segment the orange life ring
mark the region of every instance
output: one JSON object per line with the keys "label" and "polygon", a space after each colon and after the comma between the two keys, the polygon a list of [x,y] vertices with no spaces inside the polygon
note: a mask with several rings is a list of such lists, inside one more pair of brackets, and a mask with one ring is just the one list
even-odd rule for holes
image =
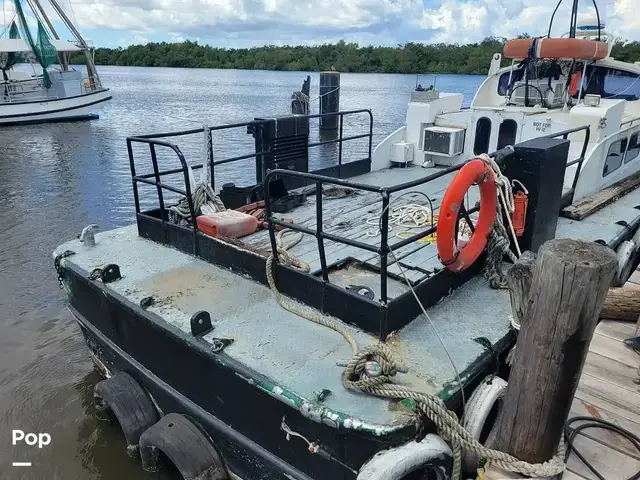
{"label": "orange life ring", "polygon": [[[476,261],[486,246],[490,231],[496,216],[497,208],[497,192],[494,173],[486,163],[479,159],[474,159],[465,164],[458,172],[446,190],[439,212],[437,228],[437,247],[440,260],[447,269],[456,272],[463,271]],[[462,248],[458,248],[456,233],[456,228],[458,221],[458,213],[466,193],[473,184],[478,184],[480,192],[480,209],[477,223],[471,239]]]}

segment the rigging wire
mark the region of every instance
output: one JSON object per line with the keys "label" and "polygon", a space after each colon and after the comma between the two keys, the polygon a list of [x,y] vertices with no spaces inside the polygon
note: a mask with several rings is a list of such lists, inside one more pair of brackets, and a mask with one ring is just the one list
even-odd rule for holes
{"label": "rigging wire", "polygon": [[552,14],[549,25],[547,38],[548,37],[551,38],[551,31],[554,18],[558,9],[563,1],[564,0],[559,0]]}

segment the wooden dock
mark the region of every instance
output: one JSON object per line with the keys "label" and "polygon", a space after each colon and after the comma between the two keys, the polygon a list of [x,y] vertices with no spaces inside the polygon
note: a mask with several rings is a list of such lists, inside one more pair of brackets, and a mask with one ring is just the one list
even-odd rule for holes
{"label": "wooden dock", "polygon": [[[628,430],[640,437],[640,384],[636,383],[639,378],[640,355],[623,344],[623,340],[635,335],[636,323],[610,320],[602,320],[598,325],[592,340],[571,410],[571,416],[587,416],[608,421]],[[579,433],[574,444],[578,451],[608,480],[621,480],[631,477],[640,471],[640,454],[632,444],[614,432],[601,429],[586,429],[584,433]],[[562,478],[569,480],[599,480],[573,452],[567,462],[567,471]],[[640,285],[640,269],[632,275],[629,282]]]}

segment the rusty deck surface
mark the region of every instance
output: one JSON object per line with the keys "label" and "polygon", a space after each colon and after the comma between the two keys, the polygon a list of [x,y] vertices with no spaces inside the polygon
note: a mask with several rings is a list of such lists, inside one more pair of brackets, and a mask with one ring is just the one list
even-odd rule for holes
{"label": "rusty deck surface", "polygon": [[[602,320],[597,327],[591,343],[572,407],[570,416],[586,416],[611,422],[640,437],[640,386],[637,382],[639,378],[640,355],[624,345],[623,340],[636,335],[636,325],[632,322]],[[615,480],[629,478],[640,471],[640,453],[630,442],[613,432],[600,429],[584,429],[584,434],[579,433],[574,444],[578,451],[607,479]],[[598,480],[589,469],[573,452],[567,462],[568,470],[562,478],[572,480],[588,479]],[[640,271],[635,271],[629,281],[640,285]]]}

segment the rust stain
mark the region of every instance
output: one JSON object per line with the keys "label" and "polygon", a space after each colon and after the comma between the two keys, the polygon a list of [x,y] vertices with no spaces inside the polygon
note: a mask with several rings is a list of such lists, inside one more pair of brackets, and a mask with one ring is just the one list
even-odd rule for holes
{"label": "rust stain", "polygon": [[601,416],[599,411],[598,410],[595,406],[585,402],[586,401],[580,400],[583,405],[592,417],[599,419],[602,419],[602,416]]}

